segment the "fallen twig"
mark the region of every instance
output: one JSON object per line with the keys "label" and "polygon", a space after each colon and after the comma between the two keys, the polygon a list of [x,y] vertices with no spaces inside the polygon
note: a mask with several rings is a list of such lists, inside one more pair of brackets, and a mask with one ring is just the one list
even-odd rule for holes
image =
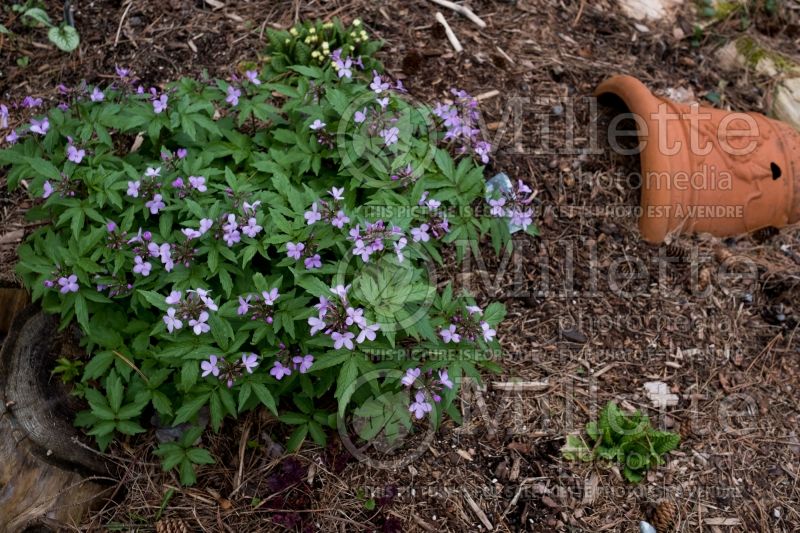
{"label": "fallen twig", "polygon": [[442,14],[442,13],[437,11],[435,17],[438,22],[444,27],[446,35],[451,44],[456,52],[462,52],[463,48],[454,32]]}
{"label": "fallen twig", "polygon": [[464,16],[481,28],[484,28],[488,25],[468,7],[457,4],[448,0],[429,0],[432,2],[441,6],[452,10]]}

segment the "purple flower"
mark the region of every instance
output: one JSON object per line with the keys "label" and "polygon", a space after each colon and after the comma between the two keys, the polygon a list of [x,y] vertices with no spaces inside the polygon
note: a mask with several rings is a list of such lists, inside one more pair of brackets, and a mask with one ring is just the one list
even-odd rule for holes
{"label": "purple flower", "polygon": [[504,206],[507,200],[503,197],[502,197],[498,199],[490,199],[489,203],[491,207],[490,214],[495,217],[505,217],[505,211]]}
{"label": "purple flower", "polygon": [[237,106],[239,102],[239,99],[241,95],[241,90],[231,85],[229,85],[227,89],[227,93],[226,102],[233,106]]}
{"label": "purple flower", "polygon": [[43,102],[42,98],[38,98],[27,96],[23,100],[21,105],[25,108],[33,108],[41,106]]}
{"label": "purple flower", "polygon": [[332,187],[333,188],[329,191],[328,191],[331,196],[332,196],[334,200],[339,201],[343,200],[344,198],[343,193],[344,195],[344,187],[340,188]]}
{"label": "purple flower", "polygon": [[113,221],[109,221],[106,225],[107,230],[109,233],[113,233],[117,228],[117,224]]}
{"label": "purple flower", "polygon": [[165,302],[169,305],[176,305],[181,301],[182,295],[181,291],[177,291],[173,290],[170,295],[165,298]]}
{"label": "purple flower", "polygon": [[304,374],[308,372],[313,364],[314,360],[313,356],[309,354],[304,355],[306,356],[294,356],[292,360],[294,364],[296,369],[298,369],[301,374]]}
{"label": "purple flower", "polygon": [[360,308],[356,309],[352,307],[348,307],[346,310],[346,324],[349,325],[357,324],[360,328],[366,327],[366,320],[363,315],[364,314],[364,310]]}
{"label": "purple flower", "polygon": [[366,115],[367,109],[366,107],[362,110],[357,110],[354,114],[354,119],[355,123],[359,124],[363,123],[366,119]]}
{"label": "purple flower", "polygon": [[428,224],[423,224],[418,228],[412,228],[411,232],[414,242],[429,242],[430,238],[428,231],[430,228]]}
{"label": "purple flower", "polygon": [[477,314],[481,316],[483,312],[479,306],[475,305],[476,306],[466,306],[466,309],[470,315]]}
{"label": "purple flower", "polygon": [[167,109],[168,99],[168,94],[163,94],[158,98],[153,100],[152,103],[155,114],[159,114]]}
{"label": "purple flower", "polygon": [[496,335],[496,330],[491,328],[491,326],[487,322],[483,321],[479,324],[481,325],[482,333],[485,342],[491,342]]}
{"label": "purple flower", "polygon": [[404,255],[402,251],[407,245],[407,241],[406,237],[402,237],[397,241],[393,245],[398,262],[404,262]]}
{"label": "purple flower", "polygon": [[386,146],[390,146],[398,142],[399,129],[396,127],[390,127],[392,128],[382,130],[379,134],[384,140]]}
{"label": "purple flower", "polygon": [[380,325],[376,323],[371,325],[365,325],[361,330],[356,340],[356,342],[360,344],[364,342],[365,340],[374,341],[376,337],[376,332],[380,330]]}
{"label": "purple flower", "polygon": [[334,349],[340,349],[344,347],[350,350],[354,350],[354,344],[352,340],[355,336],[352,332],[338,333],[340,332],[332,332],[331,337],[334,342]]}
{"label": "purple flower", "polygon": [[414,368],[412,369],[408,369],[405,374],[401,381],[402,384],[407,387],[411,387],[420,375],[422,371],[418,368]]}
{"label": "purple flower", "polygon": [[201,234],[205,234],[212,226],[214,222],[210,219],[206,218],[200,220],[200,230]]}
{"label": "purple flower", "polygon": [[247,214],[255,214],[255,211],[261,203],[261,201],[255,201],[255,202],[251,204],[246,201],[244,202],[243,203],[243,209],[246,215]]}
{"label": "purple flower", "polygon": [[95,86],[90,96],[90,100],[93,102],[101,102],[104,100],[105,96],[102,90],[99,89],[99,87]]}
{"label": "purple flower", "polygon": [[180,231],[188,238],[186,239],[191,239],[198,238],[202,235],[199,231],[192,228],[184,228]]}
{"label": "purple flower", "polygon": [[189,151],[185,148],[179,148],[176,150],[176,154],[178,158],[179,159],[183,159],[187,156],[188,152]]}
{"label": "purple flower", "polygon": [[307,225],[311,225],[320,220],[321,220],[322,216],[318,209],[317,202],[313,202],[311,208],[311,210],[304,213],[304,217],[307,223]]}
{"label": "purple flower", "polygon": [[258,233],[263,229],[262,226],[258,225],[255,217],[249,217],[247,225],[242,227],[242,232],[246,235],[251,238],[255,238]]}
{"label": "purple flower", "polygon": [[296,244],[288,241],[287,246],[287,256],[296,260],[298,260],[301,258],[303,250],[305,249],[305,245],[301,242]]}
{"label": "purple flower", "polygon": [[388,107],[389,101],[389,96],[382,98],[377,98],[376,100],[383,110],[384,110]]}
{"label": "purple flower", "polygon": [[12,132],[6,136],[6,141],[10,144],[15,144],[17,141],[19,137],[16,131],[17,130],[12,130]]}
{"label": "purple flower", "polygon": [[241,235],[239,231],[235,229],[224,232],[223,239],[226,243],[228,247],[232,247],[235,244],[241,241]]}
{"label": "purple flower", "polygon": [[133,272],[141,275],[145,277],[148,276],[151,270],[152,266],[149,262],[144,261],[141,256],[135,256],[134,261],[135,264],[133,268]]}
{"label": "purple flower", "polygon": [[177,329],[181,329],[183,324],[181,320],[175,316],[176,312],[174,308],[170,307],[167,311],[167,315],[163,317],[163,320],[166,325],[167,329],[170,333]]}
{"label": "purple flower", "polygon": [[280,381],[284,377],[290,375],[292,372],[290,368],[283,365],[280,361],[275,361],[273,367],[270,371],[270,375],[272,375],[276,380]]}
{"label": "purple flower", "polygon": [[325,127],[326,125],[327,124],[318,119],[317,119],[309,126],[312,130],[316,131],[321,129]]}
{"label": "purple flower", "polygon": [[424,393],[422,390],[416,392],[415,398],[415,402],[409,406],[409,411],[413,413],[417,419],[422,419],[426,413],[432,412],[432,405],[426,401]]}
{"label": "purple flower", "polygon": [[197,320],[193,319],[189,320],[189,326],[193,327],[193,332],[197,335],[210,331],[210,326],[206,323],[209,317],[208,312],[202,311]]}
{"label": "purple flower", "polygon": [[155,194],[152,200],[145,203],[145,207],[150,209],[151,214],[156,214],[167,206],[165,204],[162,200],[162,194]]}
{"label": "purple flower", "polygon": [[461,341],[461,336],[456,331],[456,327],[454,324],[450,324],[448,329],[444,329],[440,330],[440,335],[446,344],[451,342],[458,343]]}
{"label": "purple flower", "polygon": [[78,149],[74,146],[70,144],[67,148],[67,159],[77,164],[80,164],[86,153],[84,149]]}
{"label": "purple flower", "polygon": [[439,380],[441,384],[445,387],[449,389],[453,389],[453,383],[450,379],[447,370],[440,370],[439,373]]}
{"label": "purple flower", "polygon": [[343,210],[339,210],[331,221],[331,224],[335,227],[342,229],[344,225],[350,222],[350,219],[346,215]]}
{"label": "purple flower", "polygon": [[0,129],[4,129],[8,127],[9,112],[7,106],[3,104],[0,104]]}
{"label": "purple flower", "polygon": [[30,131],[37,134],[41,135],[45,135],[49,129],[50,125],[47,117],[45,117],[41,120],[31,119],[30,126]]}
{"label": "purple flower", "polygon": [[161,167],[155,167],[157,168],[149,167],[146,170],[145,175],[148,177],[160,177]]}
{"label": "purple flower", "polygon": [[249,303],[252,297],[253,296],[249,295],[245,298],[241,296],[238,297],[239,305],[237,309],[237,315],[241,316],[247,314],[250,307]]}
{"label": "purple flower", "polygon": [[314,256],[306,258],[304,261],[305,268],[309,270],[315,269],[317,268],[321,268],[322,266],[321,258],[319,254],[315,254]]}
{"label": "purple flower", "polygon": [[308,323],[311,327],[310,334],[314,335],[318,332],[325,329],[327,326],[322,319],[323,313],[321,313],[319,317],[312,317],[314,316],[308,318]]}
{"label": "purple flower", "polygon": [[43,191],[42,198],[46,199],[49,198],[52,194],[54,190],[52,186],[49,181],[50,180],[46,180],[43,185]]}
{"label": "purple flower", "polygon": [[191,187],[200,192],[206,192],[207,188],[205,184],[205,177],[201,176],[189,176],[188,179]]}
{"label": "purple flower", "polygon": [[262,291],[262,297],[265,304],[270,306],[274,305],[275,301],[279,298],[280,294],[277,288],[272,288],[269,292],[265,291]]}
{"label": "purple flower", "polygon": [[128,181],[127,183],[128,187],[127,191],[127,195],[138,199],[139,193],[139,189],[141,182],[137,180],[138,181]]}
{"label": "purple flower", "polygon": [[261,82],[258,78],[258,72],[253,70],[246,70],[245,75],[249,81],[255,85],[259,85],[262,83]]}
{"label": "purple flower", "polygon": [[257,354],[253,353],[242,353],[242,363],[247,373],[252,374],[254,369],[258,366],[258,358]]}
{"label": "purple flower", "polygon": [[337,285],[337,286],[331,289],[332,293],[338,296],[344,301],[346,300],[347,293],[350,287],[350,286]]}
{"label": "purple flower", "polygon": [[219,359],[216,355],[210,355],[208,361],[201,362],[201,368],[202,372],[201,377],[205,377],[211,375],[218,377],[220,373],[220,370],[217,364]]}
{"label": "purple flower", "polygon": [[60,277],[58,280],[58,284],[61,286],[60,291],[62,294],[66,294],[70,292],[76,292],[79,290],[79,286],[77,282],[77,276],[74,274],[72,274],[67,277]]}
{"label": "purple flower", "polygon": [[348,57],[344,62],[340,59],[334,61],[334,64],[337,70],[338,77],[341,78],[348,78],[348,79],[352,77],[352,60]]}
{"label": "purple flower", "polygon": [[211,291],[207,291],[201,288],[188,292],[192,292],[196,293],[207,308],[213,311],[217,311],[218,307],[214,301],[209,295]]}
{"label": "purple flower", "polygon": [[115,71],[117,76],[122,79],[126,79],[130,73],[130,69],[123,68],[115,65]]}
{"label": "purple flower", "polygon": [[388,90],[390,88],[390,84],[387,82],[383,82],[381,76],[377,72],[373,70],[373,80],[369,87],[376,93],[379,94],[384,91]]}

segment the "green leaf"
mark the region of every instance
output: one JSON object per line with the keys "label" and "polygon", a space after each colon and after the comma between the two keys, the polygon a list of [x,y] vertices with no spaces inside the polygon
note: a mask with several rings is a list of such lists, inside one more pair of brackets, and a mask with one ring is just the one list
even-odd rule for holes
{"label": "green leaf", "polygon": [[215,461],[208,450],[201,448],[192,448],[186,451],[186,456],[192,463],[197,464],[214,464]]}
{"label": "green leaf", "polygon": [[40,8],[32,7],[24,11],[22,16],[30,18],[40,23],[45,26],[52,26],[51,20],[49,16],[44,10]]}
{"label": "green leaf", "polygon": [[176,425],[186,422],[196,415],[199,410],[208,402],[211,393],[206,393],[195,397],[187,401],[178,409],[174,423]]}
{"label": "green leaf", "polygon": [[105,374],[114,360],[114,354],[110,351],[104,351],[95,354],[86,366],[85,365],[82,381],[85,382],[92,379],[95,379]]}
{"label": "green leaf", "polygon": [[261,403],[267,407],[275,416],[278,416],[278,413],[276,405],[275,400],[270,392],[265,385],[258,383],[252,383],[252,390]]}
{"label": "green leaf", "polygon": [[308,425],[299,425],[293,432],[287,442],[286,447],[287,452],[297,452],[304,441],[308,433]]}
{"label": "green leaf", "polygon": [[48,32],[48,39],[52,42],[61,50],[67,52],[72,52],[79,46],[80,42],[79,34],[74,27],[68,25],[64,25],[60,27],[51,27]]}

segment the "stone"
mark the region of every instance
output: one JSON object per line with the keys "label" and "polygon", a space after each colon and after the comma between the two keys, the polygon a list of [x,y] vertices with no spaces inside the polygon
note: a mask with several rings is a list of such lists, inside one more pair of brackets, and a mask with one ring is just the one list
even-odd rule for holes
{"label": "stone", "polygon": [[619,0],[620,7],[626,16],[635,20],[642,21],[663,21],[668,22],[674,20],[677,9],[683,4],[684,0]]}

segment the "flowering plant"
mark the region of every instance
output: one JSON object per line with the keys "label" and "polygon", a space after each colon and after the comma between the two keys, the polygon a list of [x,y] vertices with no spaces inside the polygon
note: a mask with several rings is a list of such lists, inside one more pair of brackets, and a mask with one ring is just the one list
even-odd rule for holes
{"label": "flowering plant", "polygon": [[[129,70],[119,68],[111,86],[61,87],[62,103],[44,113],[41,102],[16,107],[34,115],[4,137],[11,146],[0,152],[12,188],[23,185],[38,199],[29,216],[44,222],[19,249],[18,273],[45,310],[60,314],[62,328],[77,320],[89,359],[75,390],[90,406],[76,420],[105,448],[115,436],[141,433],[144,416],[156,414],[163,425],[192,424],[207,407],[212,428],[219,431],[224,418],[264,405],[284,423],[294,426],[286,447],[296,449],[307,437],[324,444],[327,430],[341,428],[351,404],[363,408],[386,393],[406,398],[400,421],[408,427],[428,414],[435,425],[450,407],[461,376],[479,377],[479,366],[495,367],[483,354],[497,346],[496,327],[506,312],[499,302],[480,308],[473,299],[434,279],[444,248],[454,246],[459,257],[489,231],[495,239],[508,238],[506,221],[476,214],[484,187],[483,170],[471,156],[486,161],[489,145],[479,144],[474,105],[463,120],[440,105],[437,112],[411,102],[400,83],[366,67],[374,60],[337,47],[326,63],[289,65],[277,75],[250,69],[227,80],[183,79],[165,89],[143,88]],[[208,463],[208,455],[189,451],[195,438],[159,450],[167,467],[179,467],[183,483],[195,480],[191,462]],[[2,105],[2,128],[9,126],[9,110]],[[457,93],[458,102],[470,102],[468,95]],[[449,348],[447,359],[434,356]],[[463,349],[470,357],[452,357]]]}

